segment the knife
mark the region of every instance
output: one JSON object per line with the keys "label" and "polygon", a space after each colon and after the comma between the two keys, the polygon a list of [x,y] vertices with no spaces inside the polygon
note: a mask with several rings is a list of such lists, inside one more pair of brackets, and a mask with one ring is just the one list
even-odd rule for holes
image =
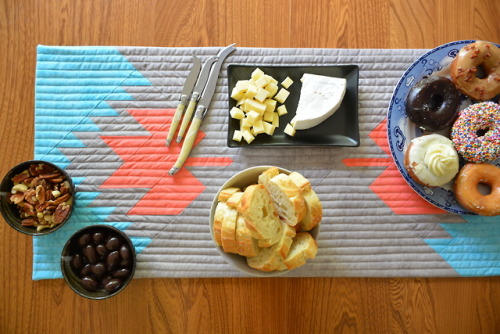
{"label": "knife", "polygon": [[173,118],[167,137],[166,141],[166,145],[169,146],[174,136],[176,130],[179,124],[189,97],[190,96],[197,79],[200,72],[201,66],[201,62],[199,58],[193,55],[193,65],[189,74],[185,81],[183,89],[181,93],[180,101]]}
{"label": "knife", "polygon": [[220,70],[225,59],[230,54],[237,49],[233,46],[236,44],[232,44],[220,51],[216,58],[216,62],[213,66],[205,88],[200,99],[193,119],[187,133],[179,155],[174,165],[169,171],[169,175],[174,175],[183,165],[190,153],[200,126],[202,121],[206,115],[207,110],[215,91]]}
{"label": "knife", "polygon": [[185,112],[182,121],[176,141],[178,143],[180,143],[189,123],[191,120],[193,112],[199,99],[204,87],[205,87],[210,74],[211,69],[213,64],[217,61],[217,57],[209,57],[205,62],[202,69],[195,87],[194,87],[188,107]]}

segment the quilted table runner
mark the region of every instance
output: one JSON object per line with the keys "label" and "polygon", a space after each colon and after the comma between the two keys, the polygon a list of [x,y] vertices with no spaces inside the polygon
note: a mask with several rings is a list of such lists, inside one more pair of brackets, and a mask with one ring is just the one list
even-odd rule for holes
{"label": "quilted table runner", "polygon": [[[318,241],[319,250],[316,258],[286,276],[346,276],[385,277],[485,276],[500,274],[500,219],[449,214],[429,204],[415,193],[401,177],[390,155],[386,132],[386,115],[392,92],[402,74],[426,50],[362,49],[272,49],[240,48],[226,59],[220,74],[216,91],[195,146],[182,171],[172,177],[167,174],[180,151],[180,144],[164,145],[167,134],[194,53],[202,60],[217,54],[220,48],[74,47],[38,46],[35,91],[35,158],[53,162],[67,170],[77,186],[76,206],[69,222],[55,233],[34,238],[33,280],[61,277],[59,260],[62,247],[71,234],[83,226],[100,223],[110,224],[123,230],[132,238],[138,254],[136,277],[236,277],[244,275],[225,262],[214,247],[209,231],[209,213],[213,198],[221,185],[239,170],[256,165],[274,165],[300,172],[310,179],[323,204],[324,214]],[[361,142],[359,147],[291,147],[227,148],[228,105],[227,68],[228,63],[270,65],[312,65],[357,64],[359,68],[359,125]]]}

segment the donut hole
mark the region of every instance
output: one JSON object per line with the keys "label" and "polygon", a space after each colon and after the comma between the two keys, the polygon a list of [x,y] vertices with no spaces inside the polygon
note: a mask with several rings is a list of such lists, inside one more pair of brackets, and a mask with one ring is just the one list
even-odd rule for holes
{"label": "donut hole", "polygon": [[485,183],[478,183],[477,187],[480,194],[481,194],[485,196],[491,194],[492,190],[491,186],[489,184]]}
{"label": "donut hole", "polygon": [[475,76],[480,79],[483,79],[487,77],[488,75],[488,71],[484,68],[483,64],[479,64],[476,68]]}
{"label": "donut hole", "polygon": [[478,129],[476,132],[477,137],[481,137],[485,135],[489,130],[489,128],[486,128],[482,129]]}
{"label": "donut hole", "polygon": [[429,100],[429,106],[430,110],[437,111],[441,106],[442,105],[444,100],[442,95],[440,94],[432,94]]}

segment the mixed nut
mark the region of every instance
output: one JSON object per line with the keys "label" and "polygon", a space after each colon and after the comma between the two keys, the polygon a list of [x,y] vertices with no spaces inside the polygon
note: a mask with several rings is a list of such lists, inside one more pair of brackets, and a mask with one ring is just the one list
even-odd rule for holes
{"label": "mixed nut", "polygon": [[27,169],[12,177],[13,186],[11,189],[11,194],[8,200],[17,207],[20,215],[22,225],[35,227],[37,231],[41,231],[47,228],[52,228],[62,223],[69,215],[73,201],[70,183],[64,174],[56,168],[44,163],[33,163]]}

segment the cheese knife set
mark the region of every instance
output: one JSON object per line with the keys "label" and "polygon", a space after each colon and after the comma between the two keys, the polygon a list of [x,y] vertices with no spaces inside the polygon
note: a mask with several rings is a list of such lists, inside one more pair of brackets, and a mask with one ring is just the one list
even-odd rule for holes
{"label": "cheese knife set", "polygon": [[[227,68],[228,74],[229,106],[228,119],[229,123],[227,143],[228,147],[289,146],[339,146],[356,147],[360,144],[358,124],[358,91],[359,69],[357,65],[283,66],[271,66],[263,64],[247,65],[229,64]],[[191,69],[184,83],[177,108],[169,130],[166,142],[167,147],[175,139],[178,144],[183,141],[181,151],[174,166],[169,170],[169,175],[174,175],[183,165],[190,153],[200,126],[208,110],[209,105],[215,91],[220,70],[227,57],[236,50],[233,43],[220,51],[218,55],[207,58],[203,64],[197,56],[193,55]]]}

